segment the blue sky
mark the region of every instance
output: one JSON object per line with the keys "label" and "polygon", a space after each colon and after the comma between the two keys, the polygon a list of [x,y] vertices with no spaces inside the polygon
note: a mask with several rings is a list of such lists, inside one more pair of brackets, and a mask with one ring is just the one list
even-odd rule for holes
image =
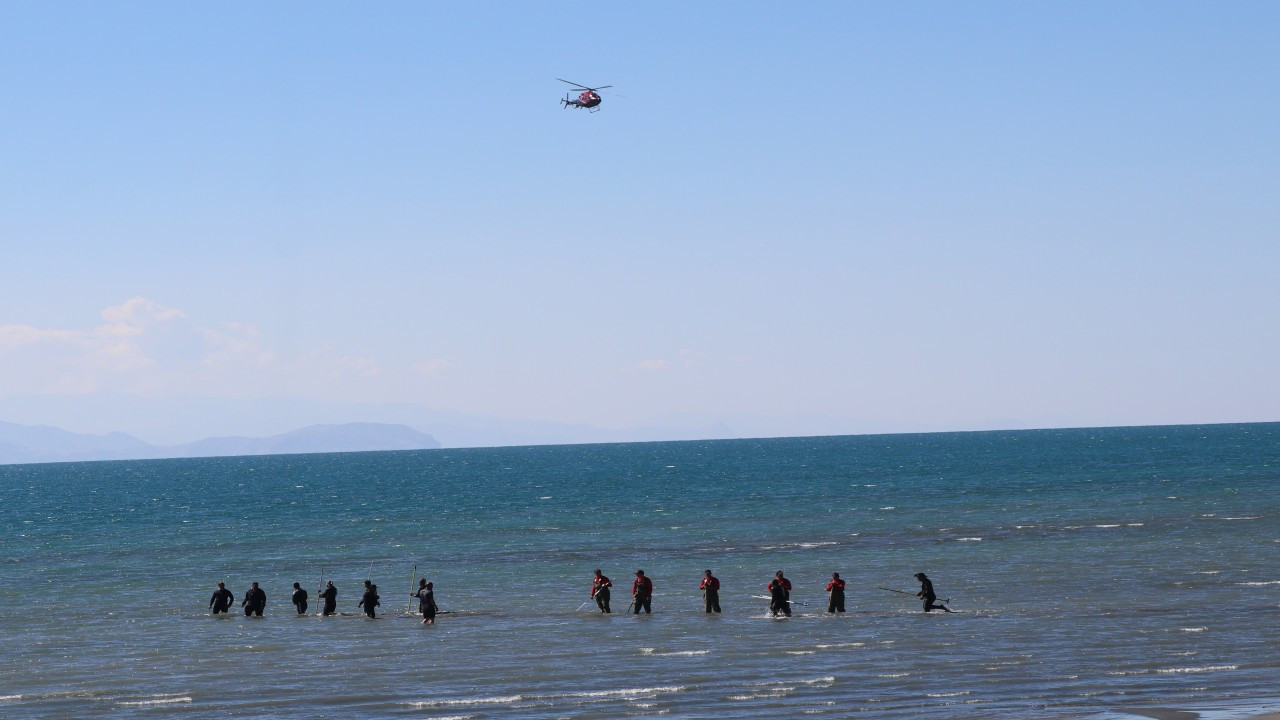
{"label": "blue sky", "polygon": [[[273,431],[234,408],[327,402],[327,420],[378,419],[378,404],[404,403],[465,413],[620,428],[723,422],[742,435],[1277,420],[1280,192],[1278,6],[1273,3],[616,3],[290,3],[201,5],[125,2],[0,5],[0,237],[7,269],[0,290],[0,419],[96,432],[119,429],[170,442],[216,433]],[[616,86],[597,114],[561,109],[559,78]],[[130,400],[168,401],[164,423]]]}

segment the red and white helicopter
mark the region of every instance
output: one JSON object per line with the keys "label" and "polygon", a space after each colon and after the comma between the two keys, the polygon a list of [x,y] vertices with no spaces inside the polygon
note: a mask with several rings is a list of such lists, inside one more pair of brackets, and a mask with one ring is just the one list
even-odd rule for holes
{"label": "red and white helicopter", "polygon": [[593,88],[557,78],[558,80],[582,89],[583,91],[575,99],[572,92],[567,93],[565,98],[561,99],[562,107],[569,107],[582,108],[586,109],[590,112],[597,112],[602,101],[598,91],[613,86],[604,86]]}

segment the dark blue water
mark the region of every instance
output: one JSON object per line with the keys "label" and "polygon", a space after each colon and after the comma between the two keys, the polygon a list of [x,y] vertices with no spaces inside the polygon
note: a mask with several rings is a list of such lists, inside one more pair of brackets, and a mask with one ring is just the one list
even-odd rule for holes
{"label": "dark blue water", "polygon": [[[0,663],[0,713],[5,717],[315,717],[542,718],[851,716],[906,718],[933,711],[960,718],[1097,717],[1135,706],[1179,706],[1241,713],[1269,707],[1280,692],[1280,424],[875,436],[173,460],[0,467],[0,607],[6,662]],[[287,598],[295,581],[315,593],[322,577],[340,587],[340,610],[355,614],[363,579],[380,586],[382,618],[295,616]],[[625,609],[633,570],[643,568],[656,584],[653,616],[600,615],[585,603],[596,566],[615,580],[615,609]],[[269,595],[265,618],[209,617],[205,608],[218,579],[238,595],[257,580]],[[433,581],[443,614],[436,627],[424,627],[406,609],[415,569]],[[759,595],[777,568],[794,582],[797,616],[771,620]],[[916,591],[913,573],[927,572],[958,614],[922,613],[914,597],[878,589]],[[722,580],[722,616],[706,617],[696,585],[707,567]],[[848,614],[830,618],[823,589],[833,570],[848,579]]]}

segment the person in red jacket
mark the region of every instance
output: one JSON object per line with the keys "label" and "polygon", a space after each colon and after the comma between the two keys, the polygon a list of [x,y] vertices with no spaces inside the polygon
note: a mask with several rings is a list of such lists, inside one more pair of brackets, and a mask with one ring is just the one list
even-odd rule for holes
{"label": "person in red jacket", "polygon": [[647,615],[651,613],[652,581],[645,576],[643,570],[637,570],[632,592],[633,598],[633,614],[639,614],[642,607]]}
{"label": "person in red jacket", "polygon": [[831,581],[827,584],[826,589],[829,594],[829,600],[828,613],[845,612],[845,598],[844,593],[845,585],[845,581],[841,579],[838,572],[833,572]]}
{"label": "person in red jacket", "polygon": [[595,599],[598,607],[602,613],[611,613],[610,604],[610,589],[612,584],[609,578],[603,575],[600,569],[595,569],[592,585],[591,593],[591,597]]}
{"label": "person in red jacket", "polygon": [[720,613],[721,610],[718,599],[718,592],[720,587],[720,583],[718,579],[714,577],[711,570],[707,569],[701,582],[698,588],[703,591],[705,610],[706,613]]}
{"label": "person in red jacket", "polygon": [[783,572],[779,570],[772,581],[768,584],[767,588],[770,593],[770,611],[775,618],[780,612],[787,617],[791,617],[792,613],[789,600],[791,585],[790,581],[784,577]]}

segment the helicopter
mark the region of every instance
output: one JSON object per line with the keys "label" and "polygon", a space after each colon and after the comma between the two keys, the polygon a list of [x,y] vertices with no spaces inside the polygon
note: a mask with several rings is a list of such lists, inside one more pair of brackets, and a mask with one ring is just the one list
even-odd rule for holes
{"label": "helicopter", "polygon": [[575,99],[572,92],[567,93],[565,98],[561,99],[562,107],[566,107],[584,108],[591,112],[597,112],[602,101],[602,99],[597,91],[603,89],[613,87],[611,86],[602,86],[597,88],[593,88],[582,85],[558,78],[556,79],[584,90]]}

